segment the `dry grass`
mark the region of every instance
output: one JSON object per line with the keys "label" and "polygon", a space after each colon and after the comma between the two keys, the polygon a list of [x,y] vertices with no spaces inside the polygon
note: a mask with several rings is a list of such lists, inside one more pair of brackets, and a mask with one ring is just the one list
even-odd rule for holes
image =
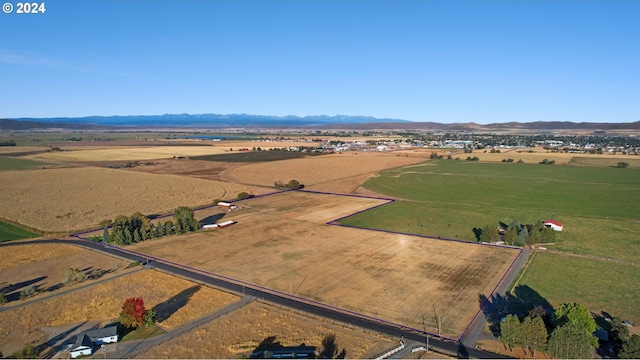
{"label": "dry grass", "polygon": [[44,231],[53,232],[65,232],[97,227],[98,223],[105,219],[112,219],[119,215],[130,215],[135,212],[149,214],[170,212],[178,206],[196,206],[210,204],[213,199],[231,196],[235,197],[240,191],[246,191],[246,187],[225,182],[170,175],[159,175],[102,168],[73,168],[63,169],[12,171],[0,172],[0,181],[3,185],[3,190],[0,194],[0,201],[3,205],[0,211],[0,217]]}
{"label": "dry grass", "polygon": [[29,338],[31,333],[42,327],[76,323],[94,320],[106,320],[116,319],[126,298],[136,296],[143,298],[148,309],[174,298],[181,307],[168,308],[164,313],[170,316],[159,324],[166,328],[173,328],[203,316],[236,300],[238,296],[205,287],[200,287],[191,282],[152,270],[145,270],[93,286],[31,304],[21,308],[0,313],[0,346],[4,347],[8,344],[24,344],[24,339]]}
{"label": "dry grass", "polygon": [[26,264],[30,264],[39,261],[67,256],[84,250],[74,246],[69,245],[49,244],[51,245],[31,244],[26,243],[26,244],[6,246],[8,245],[0,247],[2,250],[2,256],[0,256],[0,270],[16,267]]}
{"label": "dry grass", "polygon": [[210,322],[185,334],[153,347],[148,351],[137,356],[141,358],[236,358],[249,355],[264,339],[273,336],[284,346],[296,346],[302,343],[311,346],[317,346],[318,350],[322,350],[321,339],[330,334],[335,334],[339,349],[345,349],[348,358],[370,358],[386,350],[398,346],[397,342],[372,334],[367,334],[359,329],[346,328],[338,324],[333,324],[319,318],[317,319],[264,304],[254,302],[245,307]]}
{"label": "dry grass", "polygon": [[378,200],[297,192],[291,192],[240,202],[243,209],[227,214],[223,219],[238,220],[237,224],[224,229],[144,242],[133,247],[138,251],[264,286],[417,328],[422,328],[422,317],[425,316],[430,330],[434,331],[433,305],[444,319],[443,330],[446,335],[457,337],[478,309],[477,297],[479,293],[489,294],[517,254],[515,250],[485,247],[480,245],[441,241],[419,237],[325,225],[325,222],[380,203]]}
{"label": "dry grass", "polygon": [[64,146],[62,151],[50,152],[25,156],[27,159],[49,162],[61,162],[66,163],[83,162],[126,161],[164,159],[180,156],[184,157],[202,155],[219,154],[225,152],[225,148],[209,146],[155,146],[145,147],[141,146],[111,147]]}
{"label": "dry grass", "polygon": [[[308,158],[249,164],[224,171],[220,176],[229,181],[238,183],[272,187],[276,180],[287,182],[292,179],[296,179],[310,188],[327,190],[327,183],[369,175],[380,170],[422,162],[426,158],[415,156],[402,156],[398,154],[365,152],[351,153],[328,155]],[[350,188],[354,185],[350,182],[346,188]],[[343,189],[333,189],[338,192]]]}

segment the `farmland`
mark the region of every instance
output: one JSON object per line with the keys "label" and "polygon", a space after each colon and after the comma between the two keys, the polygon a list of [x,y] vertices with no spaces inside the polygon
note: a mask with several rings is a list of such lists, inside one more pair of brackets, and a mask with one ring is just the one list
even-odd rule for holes
{"label": "farmland", "polygon": [[153,347],[148,351],[138,355],[138,358],[237,358],[249,355],[263,340],[272,337],[283,346],[297,346],[303,343],[309,346],[317,346],[318,352],[322,350],[321,342],[326,335],[335,334],[339,350],[345,349],[347,358],[370,358],[391,348],[398,346],[398,342],[371,334],[366,334],[359,330],[355,330],[320,319],[312,319],[307,316],[264,304],[254,302],[244,308],[214,320],[190,332]]}
{"label": "farmland", "polygon": [[350,153],[348,154],[336,154],[300,159],[296,159],[273,162],[252,163],[233,168],[224,172],[220,175],[228,181],[242,184],[272,187],[276,179],[286,182],[293,178],[313,189],[327,189],[333,182],[342,182],[348,179],[356,178],[358,183],[345,182],[340,188],[334,188],[333,191],[346,192],[351,192],[358,186],[359,182],[373,173],[384,169],[418,163],[424,161],[424,155],[400,156],[389,154],[361,153]]}
{"label": "farmland", "polygon": [[[500,221],[508,222],[517,217],[523,223],[552,218],[565,223],[565,231],[558,235],[558,249],[572,252],[635,260],[637,255],[627,250],[640,235],[640,221],[637,217],[636,204],[640,202],[640,169],[621,169],[606,167],[545,166],[536,164],[494,164],[453,161],[437,161],[420,165],[385,171],[366,182],[364,186],[377,192],[407,199],[340,221],[344,224],[471,240],[476,240],[473,228]],[[609,245],[602,247],[603,241]]]}
{"label": "farmland", "polygon": [[30,238],[39,236],[39,234],[33,232],[19,227],[14,226],[5,222],[0,221],[0,242],[15,240],[20,239]]}
{"label": "farmland", "polygon": [[9,170],[14,170],[31,169],[45,166],[49,166],[50,164],[38,161],[9,157],[4,156],[0,156],[0,171]]}
{"label": "farmland", "polygon": [[[44,327],[78,323],[97,320],[104,323],[108,323],[117,318],[125,298],[133,296],[142,296],[148,309],[156,306],[163,327],[169,329],[176,327],[198,318],[237,299],[234,295],[205,287],[152,270],[144,270],[65,294],[48,298],[21,308],[0,312],[0,346],[2,350],[11,353],[28,341],[34,340],[38,343],[46,339],[40,329]],[[39,270],[46,279],[47,269],[46,264],[38,264],[37,260],[30,265],[33,271]],[[183,304],[179,307],[172,307],[172,304]],[[95,260],[95,255],[88,258]]]}
{"label": "farmland", "polygon": [[[433,306],[443,314],[443,334],[454,337],[459,335],[478,309],[477,293],[490,293],[517,254],[517,250],[485,247],[480,245],[440,241],[426,238],[325,225],[326,222],[384,202],[379,200],[302,192],[289,192],[240,202],[241,210],[224,215],[224,219],[236,220],[238,224],[218,231],[197,233],[144,242],[133,246],[136,251],[314,300],[421,329],[424,314],[428,329],[434,332]],[[204,211],[196,214],[201,218],[210,215]]]}
{"label": "farmland", "polygon": [[67,232],[97,227],[98,222],[107,219],[112,219],[119,215],[129,215],[135,212],[147,214],[160,214],[170,212],[178,206],[199,206],[209,204],[216,198],[234,197],[247,187],[226,182],[183,177],[172,175],[160,175],[101,168],[84,167],[76,168],[11,171],[0,172],[0,180],[4,185],[4,191],[0,193],[0,202],[4,205],[0,211],[0,217],[46,232]]}
{"label": "farmland", "polygon": [[531,287],[555,306],[563,303],[579,301],[599,315],[602,310],[614,316],[619,316],[624,319],[636,323],[640,322],[640,300],[637,295],[640,291],[640,264],[626,264],[597,259],[558,254],[544,253],[536,253],[533,258],[519,284]]}

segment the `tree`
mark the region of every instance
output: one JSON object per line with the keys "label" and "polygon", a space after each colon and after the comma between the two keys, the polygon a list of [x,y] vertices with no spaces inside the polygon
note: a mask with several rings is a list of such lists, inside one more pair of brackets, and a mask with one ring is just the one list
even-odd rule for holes
{"label": "tree", "polygon": [[498,241],[500,239],[500,235],[498,230],[496,226],[494,225],[486,225],[482,230],[480,237],[480,241],[489,243]]}
{"label": "tree", "polygon": [[193,211],[187,207],[182,206],[174,209],[174,219],[177,233],[183,233],[196,230],[200,228],[199,222],[195,219]]}
{"label": "tree", "polygon": [[4,304],[8,302],[8,300],[5,294],[4,293],[0,293],[0,304]]}
{"label": "tree", "polygon": [[574,324],[583,327],[591,335],[596,329],[596,323],[594,319],[591,315],[587,307],[578,303],[566,303],[559,306],[557,310],[554,313],[553,318],[556,326],[562,326],[566,324]]}
{"label": "tree", "polygon": [[38,353],[36,349],[31,343],[27,343],[22,349],[17,351],[13,353],[11,357],[18,359],[33,359],[38,358]]}
{"label": "tree", "polygon": [[623,324],[622,320],[618,317],[614,317],[611,321],[611,328],[609,332],[610,336],[610,341],[613,347],[614,355],[618,355],[622,349],[623,345],[630,339],[629,331],[627,326]]}
{"label": "tree", "polygon": [[619,168],[627,168],[629,165],[629,163],[625,162],[618,162],[616,167]]}
{"label": "tree", "polygon": [[237,199],[239,200],[246,199],[251,197],[251,194],[250,194],[246,192],[241,192],[237,195]]}
{"label": "tree", "polygon": [[525,318],[524,324],[525,322],[524,330],[527,334],[526,345],[532,350],[532,356],[534,351],[542,351],[546,350],[548,334],[544,321],[540,316],[529,317],[531,316]]}
{"label": "tree", "polygon": [[301,186],[300,185],[299,181],[293,179],[289,181],[287,185],[287,188],[292,189],[297,189]]}
{"label": "tree", "polygon": [[136,328],[143,324],[144,322],[146,311],[145,312],[144,302],[141,297],[133,297],[131,298],[127,298],[122,306],[122,310],[119,315],[119,319],[121,324],[127,328]]}
{"label": "tree", "polygon": [[148,327],[149,326],[154,324],[155,323],[155,319],[156,313],[153,309],[150,309],[145,311],[143,321],[144,325]]}
{"label": "tree", "polygon": [[71,285],[77,283],[84,282],[87,278],[86,274],[81,271],[77,268],[69,268],[66,273],[66,276],[63,282],[66,285]]}
{"label": "tree", "polygon": [[558,358],[577,359],[592,358],[592,340],[593,336],[586,330],[584,326],[574,323],[568,322],[561,326],[557,326],[550,336],[547,347],[549,352],[552,356]]}
{"label": "tree", "polygon": [[500,326],[500,341],[505,344],[512,348],[521,344],[521,340],[522,336],[521,331],[521,325],[520,321],[517,316],[513,314],[509,314],[501,321]]}
{"label": "tree", "polygon": [[619,354],[619,357],[623,359],[636,359],[640,358],[640,336],[636,334],[633,334],[628,341],[623,344],[622,349]]}
{"label": "tree", "polygon": [[504,242],[509,245],[516,245],[518,241],[518,232],[516,228],[509,226],[511,227],[508,227],[504,234]]}

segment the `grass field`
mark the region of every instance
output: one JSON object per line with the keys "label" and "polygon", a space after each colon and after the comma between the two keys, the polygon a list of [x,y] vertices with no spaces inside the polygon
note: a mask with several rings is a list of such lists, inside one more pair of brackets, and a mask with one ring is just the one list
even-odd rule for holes
{"label": "grass field", "polygon": [[31,160],[12,157],[0,156],[0,171],[9,170],[15,170],[32,169],[45,166],[50,165],[50,164],[43,162]]}
{"label": "grass field", "polygon": [[509,222],[516,217],[523,223],[552,218],[565,223],[565,231],[557,234],[559,250],[637,261],[637,254],[628,250],[637,245],[640,234],[640,220],[636,209],[640,199],[640,169],[621,169],[605,167],[584,167],[512,164],[494,164],[453,161],[438,161],[385,171],[365,183],[365,187],[377,192],[408,199],[342,220],[344,224],[471,240],[475,240],[473,228],[500,221]]}
{"label": "grass field", "polygon": [[4,222],[0,221],[0,242],[22,239],[31,238],[35,237],[40,236],[40,234],[18,227],[12,225]]}
{"label": "grass field", "polygon": [[640,323],[640,281],[640,265],[623,264],[609,261],[565,255],[537,252],[530,263],[519,284],[526,285],[535,290],[555,307],[562,303],[577,302],[583,303],[593,312],[601,316],[601,310],[635,323]]}

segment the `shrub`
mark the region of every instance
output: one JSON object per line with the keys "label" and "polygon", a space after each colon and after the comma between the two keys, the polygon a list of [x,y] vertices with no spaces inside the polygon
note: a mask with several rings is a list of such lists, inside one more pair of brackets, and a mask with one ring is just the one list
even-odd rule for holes
{"label": "shrub", "polygon": [[629,163],[625,162],[618,162],[616,167],[619,168],[627,168],[629,165]]}
{"label": "shrub", "polygon": [[8,302],[8,300],[5,294],[4,293],[0,293],[0,304],[4,304]]}
{"label": "shrub", "polygon": [[30,286],[30,287],[23,289],[20,293],[20,298],[24,299],[25,298],[29,297],[37,293],[37,288],[34,286]]}
{"label": "shrub", "polygon": [[237,195],[237,199],[239,200],[246,199],[251,197],[251,194],[250,194],[246,192],[241,192]]}

